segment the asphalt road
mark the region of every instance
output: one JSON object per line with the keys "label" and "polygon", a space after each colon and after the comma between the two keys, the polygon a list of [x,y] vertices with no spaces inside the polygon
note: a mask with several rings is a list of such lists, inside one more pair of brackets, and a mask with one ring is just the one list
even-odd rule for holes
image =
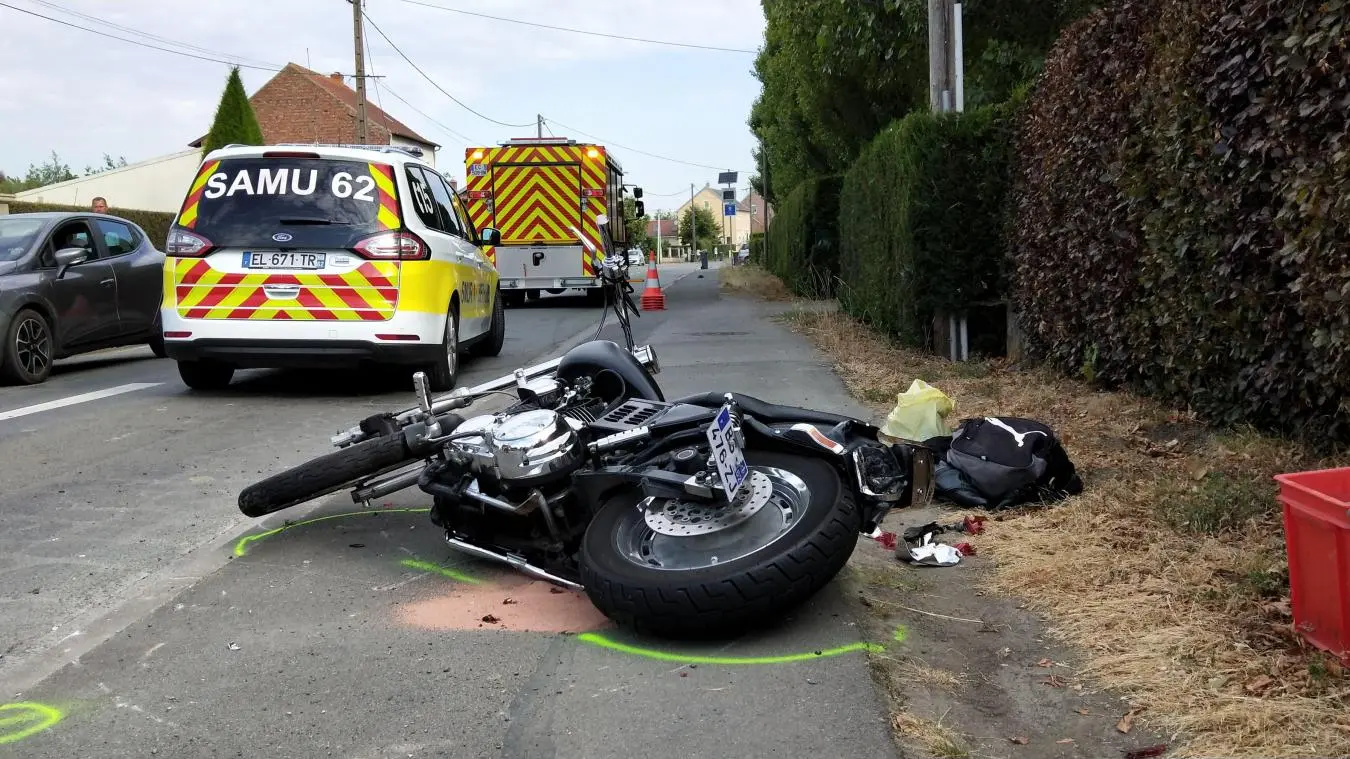
{"label": "asphalt road", "polygon": [[[279,514],[254,526],[237,514],[234,496],[247,482],[325,451],[327,435],[369,412],[408,404],[409,392],[364,386],[356,377],[263,372],[241,378],[226,392],[204,396],[182,389],[171,364],[130,353],[71,366],[40,389],[0,389],[0,417],[18,408],[134,383],[150,385],[112,396],[0,421],[3,484],[0,507],[0,636],[11,648],[0,661],[0,755],[205,756],[770,757],[788,752],[877,757],[895,754],[860,646],[862,634],[836,587],[828,588],[781,629],[707,648],[636,639],[607,627],[588,601],[448,551],[424,513],[426,497],[407,490],[360,517],[345,495],[335,495],[302,514]],[[856,411],[831,373],[800,340],[763,318],[758,305],[719,296],[715,272],[678,281],[680,267],[662,268],[670,309],[635,320],[637,338],[658,346],[667,394],[732,388],[782,402]],[[595,310],[547,300],[508,314],[508,342],[501,358],[467,364],[465,382],[495,376],[554,352],[595,322]],[[284,518],[314,520],[273,534]]]}

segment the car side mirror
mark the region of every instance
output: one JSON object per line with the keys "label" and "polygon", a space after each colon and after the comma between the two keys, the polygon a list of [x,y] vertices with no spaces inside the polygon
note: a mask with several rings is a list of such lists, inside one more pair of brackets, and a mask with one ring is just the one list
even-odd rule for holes
{"label": "car side mirror", "polygon": [[55,252],[54,257],[56,263],[59,268],[57,278],[61,278],[70,267],[78,265],[85,262],[89,259],[89,250],[82,248],[71,247],[61,249]]}
{"label": "car side mirror", "polygon": [[499,230],[491,227],[483,229],[480,233],[480,244],[484,246],[495,246],[500,244],[501,236]]}

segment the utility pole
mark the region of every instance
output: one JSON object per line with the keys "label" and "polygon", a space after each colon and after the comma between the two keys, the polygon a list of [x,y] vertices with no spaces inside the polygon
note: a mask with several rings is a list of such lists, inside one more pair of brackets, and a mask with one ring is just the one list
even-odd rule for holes
{"label": "utility pole", "polygon": [[929,54],[930,106],[933,111],[942,112],[952,110],[954,105],[955,87],[953,80],[953,26],[954,0],[928,0],[929,12]]}
{"label": "utility pole", "polygon": [[537,136],[541,139],[543,136],[544,119],[541,114],[537,114]]}
{"label": "utility pole", "polygon": [[369,137],[368,132],[364,53],[362,7],[362,0],[349,0],[353,7],[354,38],[355,48],[355,71],[357,102],[357,122],[356,127],[358,144],[368,144]]}
{"label": "utility pole", "polygon": [[694,201],[695,196],[694,183],[691,182],[690,189],[690,202],[689,211],[691,219],[691,243],[690,250],[691,258],[696,252],[696,245],[697,241],[696,228],[696,222],[697,218],[695,210]]}

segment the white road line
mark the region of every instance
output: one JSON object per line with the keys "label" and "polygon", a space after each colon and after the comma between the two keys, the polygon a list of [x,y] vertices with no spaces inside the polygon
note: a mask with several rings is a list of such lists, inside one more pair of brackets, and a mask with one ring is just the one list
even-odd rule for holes
{"label": "white road line", "polygon": [[164,383],[132,383],[46,402],[8,411],[0,412],[0,421],[12,419],[78,404],[110,397],[158,386]]}

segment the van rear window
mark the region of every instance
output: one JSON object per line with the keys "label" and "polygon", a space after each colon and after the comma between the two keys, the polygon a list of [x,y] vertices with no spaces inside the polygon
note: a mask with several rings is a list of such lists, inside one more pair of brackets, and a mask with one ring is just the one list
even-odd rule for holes
{"label": "van rear window", "polygon": [[283,158],[241,158],[220,160],[186,201],[178,222],[207,238],[216,246],[276,246],[279,238],[286,239],[285,247],[316,245],[345,247],[365,236],[401,226],[393,168],[386,164],[341,160],[287,157]]}

